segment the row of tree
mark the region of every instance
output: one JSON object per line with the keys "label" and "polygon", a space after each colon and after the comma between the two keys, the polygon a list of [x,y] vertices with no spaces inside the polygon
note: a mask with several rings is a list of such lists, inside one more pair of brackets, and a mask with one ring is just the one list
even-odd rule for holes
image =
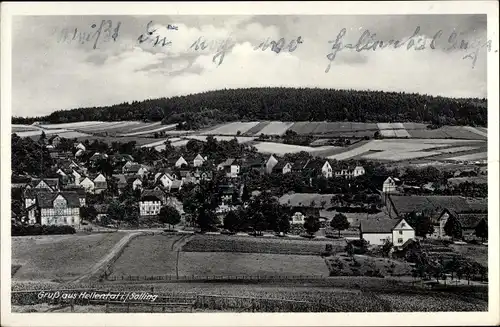
{"label": "row of tree", "polygon": [[417,122],[428,122],[434,125],[476,125],[487,126],[487,99],[457,99],[415,94],[388,92],[321,89],[317,88],[270,88],[228,89],[174,97],[123,103],[111,106],[84,108],[57,111],[47,116],[26,118],[12,117],[13,124],[30,124],[36,121],[44,121],[52,123],[64,123],[82,121],[114,121],[127,120],[162,121],[167,124],[179,122],[182,129],[193,129],[219,122],[242,120],[322,121],[392,122],[412,121]]}

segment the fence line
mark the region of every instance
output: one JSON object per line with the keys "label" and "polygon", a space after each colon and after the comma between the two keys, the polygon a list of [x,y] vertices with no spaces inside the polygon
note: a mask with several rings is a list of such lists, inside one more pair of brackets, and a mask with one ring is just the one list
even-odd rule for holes
{"label": "fence line", "polygon": [[267,280],[266,281],[274,280],[278,281],[299,280],[311,280],[309,279],[320,280],[327,279],[329,276],[315,275],[264,275],[260,276],[246,275],[205,275],[201,276],[191,275],[178,276],[172,275],[122,275],[118,276],[108,276],[106,280],[112,282],[119,281],[236,281],[240,280],[257,281]]}

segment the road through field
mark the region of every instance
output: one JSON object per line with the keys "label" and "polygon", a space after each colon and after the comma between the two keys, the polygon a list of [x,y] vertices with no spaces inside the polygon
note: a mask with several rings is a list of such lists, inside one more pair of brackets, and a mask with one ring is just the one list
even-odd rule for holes
{"label": "road through field", "polygon": [[141,232],[134,232],[132,233],[128,233],[117,243],[111,249],[107,254],[88,271],[76,279],[72,281],[78,283],[91,278],[95,275],[110,262],[115,259],[128,243],[134,238],[141,234]]}

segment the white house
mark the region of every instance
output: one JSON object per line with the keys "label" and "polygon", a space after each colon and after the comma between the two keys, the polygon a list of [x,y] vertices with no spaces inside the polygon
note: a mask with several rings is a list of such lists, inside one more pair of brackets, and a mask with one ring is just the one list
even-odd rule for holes
{"label": "white house", "polygon": [[159,214],[160,212],[164,196],[161,193],[161,191],[151,190],[147,190],[141,197],[139,204],[140,216],[154,216]]}
{"label": "white house", "polygon": [[240,166],[237,160],[233,158],[229,158],[223,162],[218,165],[217,168],[219,170],[224,170],[228,178],[237,178],[240,172]]}
{"label": "white house", "polygon": [[57,174],[63,177],[67,176],[65,172],[60,168],[56,171],[56,175]]}
{"label": "white house", "polygon": [[105,176],[101,173],[100,173],[93,179],[95,189],[95,193],[98,194],[102,192],[107,189],[107,181]]}
{"label": "white house", "polygon": [[74,147],[77,149],[84,151],[86,151],[86,147],[81,143],[79,143]]}
{"label": "white house", "polygon": [[364,239],[372,245],[382,245],[387,241],[391,242],[395,246],[402,246],[410,239],[415,239],[415,230],[403,219],[370,219],[361,221],[360,226],[360,238]]}
{"label": "white house", "polygon": [[75,152],[75,157],[78,157],[84,154],[85,150],[81,149],[78,149],[76,153]]}
{"label": "white house", "polygon": [[300,212],[297,212],[292,215],[292,217],[291,224],[296,225],[302,225],[306,222],[305,221],[306,216]]}
{"label": "white house", "polygon": [[342,169],[335,171],[335,176],[338,177],[349,178],[353,178],[364,175],[365,173],[365,169],[361,166],[357,166],[353,168]]}
{"label": "white house", "polygon": [[283,175],[284,174],[292,172],[292,163],[288,162],[283,166],[282,171]]}
{"label": "white house", "polygon": [[272,154],[266,162],[265,165],[265,169],[266,173],[270,174],[275,166],[278,164],[278,161]]}
{"label": "white house", "polygon": [[95,190],[95,185],[93,181],[90,178],[86,177],[78,184],[83,187],[87,193],[89,193],[93,194]]}
{"label": "white house", "polygon": [[397,191],[397,182],[399,182],[399,179],[390,177],[388,177],[383,183],[382,189],[383,193],[387,193],[385,194],[392,193],[396,193]]}
{"label": "white house", "polygon": [[333,171],[331,165],[330,165],[329,161],[325,161],[321,169],[322,174],[325,178],[329,178],[333,177]]}
{"label": "white house", "polygon": [[186,160],[181,156],[180,156],[178,160],[175,163],[175,167],[179,168],[183,166],[181,165],[185,165],[187,166],[188,164]]}
{"label": "white house", "polygon": [[170,190],[171,187],[174,180],[174,179],[170,174],[164,173],[159,173],[155,174],[155,180],[154,178],[155,183],[161,183],[161,184],[165,189]]}
{"label": "white house", "polygon": [[79,185],[80,184],[80,180],[82,176],[75,170],[74,171],[73,169],[72,174],[74,177],[75,185]]}
{"label": "white house", "polygon": [[206,160],[206,158],[204,158],[200,155],[202,154],[197,154],[197,155],[193,160],[193,166],[196,167],[201,167]]}

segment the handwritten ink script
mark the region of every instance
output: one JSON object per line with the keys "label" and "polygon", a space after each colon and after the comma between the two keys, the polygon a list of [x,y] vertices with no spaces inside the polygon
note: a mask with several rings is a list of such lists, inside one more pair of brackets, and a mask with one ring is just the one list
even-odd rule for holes
{"label": "handwritten ink script", "polygon": [[270,49],[274,52],[279,53],[283,50],[284,51],[292,52],[296,50],[298,46],[298,45],[303,43],[302,37],[300,36],[296,39],[292,39],[288,44],[284,38],[281,38],[277,41],[270,41],[270,38],[267,38],[266,40],[256,47],[253,49],[256,50],[260,49],[263,51],[267,50],[270,46],[271,47]]}
{"label": "handwritten ink script", "polygon": [[95,50],[98,46],[99,42],[103,42],[116,41],[119,36],[119,31],[121,26],[121,22],[114,23],[110,20],[103,20],[98,24],[91,24],[90,29],[68,28],[63,28],[59,34],[58,43],[71,43],[76,42],[80,44],[85,44],[90,43]]}
{"label": "handwritten ink script", "polygon": [[[151,21],[147,24],[145,33],[141,34],[138,38],[139,45],[146,42],[151,43],[153,47],[157,46],[158,45],[162,47],[173,44],[172,43],[172,42],[167,40],[167,36],[160,35],[157,33],[157,29],[153,29],[153,21]],[[177,30],[177,27],[172,25],[168,25],[167,29],[172,30]]]}
{"label": "handwritten ink script", "polygon": [[486,48],[488,52],[491,51],[492,44],[492,40],[484,41],[479,40],[469,41],[459,38],[459,34],[454,31],[451,33],[444,44],[442,44],[443,30],[438,30],[430,40],[422,35],[419,35],[421,27],[417,26],[413,34],[404,40],[394,40],[384,41],[376,39],[376,33],[371,33],[368,29],[363,32],[355,44],[349,43],[344,44],[342,41],[347,32],[346,28],[341,29],[334,40],[327,41],[332,45],[330,53],[326,56],[329,62],[325,72],[328,73],[332,63],[335,59],[338,53],[345,49],[354,50],[358,52],[381,49],[391,47],[395,49],[402,48],[408,50],[412,50],[419,51],[427,49],[433,50],[437,48],[438,44],[442,46],[447,50],[463,50],[468,51],[463,57],[463,59],[472,59],[472,68],[474,68],[476,63],[479,52],[482,48]]}

